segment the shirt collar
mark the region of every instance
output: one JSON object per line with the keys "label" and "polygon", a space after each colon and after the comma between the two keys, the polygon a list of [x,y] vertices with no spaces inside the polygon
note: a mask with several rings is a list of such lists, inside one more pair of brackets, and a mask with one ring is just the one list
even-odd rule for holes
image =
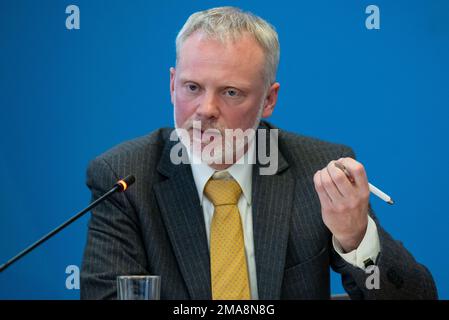
{"label": "shirt collar", "polygon": [[[239,163],[239,161],[225,170],[237,181],[241,188],[246,201],[250,205],[252,201],[252,163],[254,163],[255,155],[254,143],[250,143],[247,153],[249,157],[246,163]],[[192,172],[201,205],[203,205],[204,197],[204,189],[207,182],[217,170],[214,169],[202,162],[197,164],[193,162],[191,153],[188,150],[188,154],[192,170]]]}

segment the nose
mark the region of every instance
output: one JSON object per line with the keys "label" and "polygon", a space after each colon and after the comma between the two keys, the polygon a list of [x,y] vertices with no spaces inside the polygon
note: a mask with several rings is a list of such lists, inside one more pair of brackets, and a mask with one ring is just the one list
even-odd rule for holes
{"label": "nose", "polygon": [[196,111],[197,115],[202,118],[208,119],[213,118],[218,118],[219,112],[219,103],[218,99],[214,93],[212,92],[206,92],[203,97]]}

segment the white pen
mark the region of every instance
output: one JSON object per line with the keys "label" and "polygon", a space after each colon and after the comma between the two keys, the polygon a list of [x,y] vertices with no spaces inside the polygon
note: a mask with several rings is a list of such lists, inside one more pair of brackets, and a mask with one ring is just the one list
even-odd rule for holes
{"label": "white pen", "polygon": [[[381,190],[376,187],[370,183],[369,184],[369,188],[370,192],[377,196],[386,202],[391,205],[395,203],[394,202],[392,198]],[[354,183],[354,180],[344,165],[337,161],[336,160],[335,165],[336,167],[342,170],[351,182]]]}

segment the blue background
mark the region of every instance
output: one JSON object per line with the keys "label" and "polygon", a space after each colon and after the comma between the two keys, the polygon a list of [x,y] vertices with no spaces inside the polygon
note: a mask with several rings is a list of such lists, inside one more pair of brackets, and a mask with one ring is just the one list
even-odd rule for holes
{"label": "blue background", "polygon": [[[352,146],[366,167],[370,180],[393,196],[397,204],[391,207],[372,197],[372,204],[383,225],[395,238],[400,239],[419,261],[429,267],[436,281],[441,299],[449,299],[449,217],[446,203],[449,177],[448,149],[449,65],[449,1],[282,1],[158,1],[49,1],[0,0],[0,103],[1,117],[0,154],[0,261],[4,261],[88,204],[90,195],[85,185],[85,171],[88,161],[119,142],[143,135],[159,127],[172,125],[172,108],[169,97],[169,68],[175,61],[174,38],[189,15],[195,11],[219,5],[235,5],[260,15],[277,27],[281,43],[281,60],[278,76],[281,86],[279,102],[271,121],[284,129]],[[0,275],[0,299],[79,299],[79,290],[68,290],[65,285],[67,265],[80,265],[86,238],[88,215]],[[381,17],[381,30],[367,30],[365,8],[370,4],[379,5]],[[65,7],[77,4],[81,12],[81,30],[67,30]],[[332,274],[332,293],[342,293],[339,276]]]}

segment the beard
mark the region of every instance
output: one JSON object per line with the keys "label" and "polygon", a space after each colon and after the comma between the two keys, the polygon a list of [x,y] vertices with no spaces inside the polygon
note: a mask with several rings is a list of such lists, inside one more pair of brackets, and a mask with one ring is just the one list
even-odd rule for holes
{"label": "beard", "polygon": [[[263,110],[263,103],[261,103],[252,127],[250,128],[254,134],[250,135],[247,139],[237,133],[232,140],[228,139],[229,135],[229,130],[235,132],[240,129],[231,129],[227,128],[215,120],[205,119],[198,118],[195,114],[180,125],[176,122],[176,105],[174,105],[174,123],[177,131],[184,130],[188,132],[189,141],[185,141],[186,135],[177,134],[181,141],[193,157],[193,159],[199,159],[198,161],[204,162],[210,165],[232,164],[238,161],[245,154],[248,149],[248,145],[252,143],[254,139],[256,131],[261,121]],[[210,150],[210,152],[203,152]]]}

